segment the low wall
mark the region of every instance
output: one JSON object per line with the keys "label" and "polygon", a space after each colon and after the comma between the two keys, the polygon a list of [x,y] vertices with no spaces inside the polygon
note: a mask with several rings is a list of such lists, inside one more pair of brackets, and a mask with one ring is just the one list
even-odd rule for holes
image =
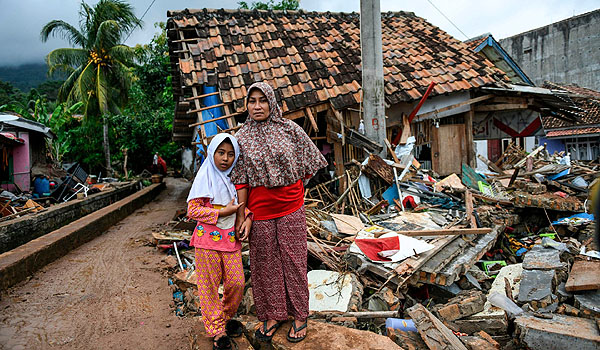
{"label": "low wall", "polygon": [[166,186],[164,182],[159,184],[154,184],[115,203],[94,212],[67,225],[0,255],[0,290],[5,290],[19,282],[24,280],[40,268],[65,255],[72,250],[102,234],[113,225],[129,215],[137,209],[154,199]]}
{"label": "low wall", "polygon": [[80,200],[75,200],[55,205],[42,212],[35,214],[27,214],[22,217],[6,221],[0,223],[0,254],[8,251],[57,229],[84,216],[118,201],[136,192],[139,187],[139,183],[135,182],[109,191],[97,193]]}

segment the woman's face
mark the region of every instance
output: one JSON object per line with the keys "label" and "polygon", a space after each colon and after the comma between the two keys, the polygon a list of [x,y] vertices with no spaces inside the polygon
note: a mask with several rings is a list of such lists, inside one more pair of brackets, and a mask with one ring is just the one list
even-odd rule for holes
{"label": "woman's face", "polygon": [[255,121],[260,122],[266,120],[269,116],[269,112],[270,112],[268,100],[262,91],[257,89],[253,89],[250,94],[248,98],[247,105],[247,109],[250,117]]}

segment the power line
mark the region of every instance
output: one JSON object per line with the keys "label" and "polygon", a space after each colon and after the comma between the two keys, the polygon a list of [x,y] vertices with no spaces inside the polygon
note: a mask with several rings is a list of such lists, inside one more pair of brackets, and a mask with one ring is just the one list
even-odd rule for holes
{"label": "power line", "polygon": [[[153,5],[154,4],[156,0],[152,0],[152,1],[148,7],[140,18],[140,22],[142,21],[144,17]],[[126,38],[123,42],[126,42],[133,32],[137,26],[138,25],[134,26]]]}
{"label": "power line", "polygon": [[464,35],[466,39],[469,39],[469,37],[455,24],[437,7],[435,5],[431,0],[427,0],[437,11],[453,25],[458,31]]}

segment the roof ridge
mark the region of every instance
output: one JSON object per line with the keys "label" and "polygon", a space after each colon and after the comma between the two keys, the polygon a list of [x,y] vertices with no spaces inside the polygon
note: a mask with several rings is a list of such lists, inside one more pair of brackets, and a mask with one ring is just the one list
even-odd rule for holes
{"label": "roof ridge", "polygon": [[[334,12],[326,11],[326,12],[298,10],[269,10],[247,9],[223,9],[225,8],[217,9],[210,8],[196,9],[192,9],[186,8],[182,10],[167,10],[167,17],[171,17],[184,15],[207,14],[227,14],[242,13],[249,14],[256,13],[282,15],[331,15],[336,16],[359,15],[359,12]],[[380,13],[383,15],[401,15],[409,17],[416,17],[415,12],[401,11],[389,11]]]}

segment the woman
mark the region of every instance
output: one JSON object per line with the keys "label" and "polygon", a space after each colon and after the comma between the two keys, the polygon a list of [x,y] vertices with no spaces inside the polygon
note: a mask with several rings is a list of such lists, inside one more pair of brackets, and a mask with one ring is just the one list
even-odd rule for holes
{"label": "woman", "polygon": [[275,332],[291,315],[295,319],[286,336],[290,342],[299,342],[305,338],[308,313],[306,222],[304,206],[304,183],[321,168],[328,165],[323,156],[301,127],[292,121],[283,118],[271,86],[263,82],[253,84],[248,90],[247,103],[248,119],[236,135],[241,149],[241,154],[231,176],[238,191],[238,201],[245,204],[254,213],[253,221],[243,221],[244,205],[239,208],[236,229],[242,240],[250,236],[250,263],[254,299],[258,319],[264,323],[256,332],[256,337],[263,341],[270,341]]}

